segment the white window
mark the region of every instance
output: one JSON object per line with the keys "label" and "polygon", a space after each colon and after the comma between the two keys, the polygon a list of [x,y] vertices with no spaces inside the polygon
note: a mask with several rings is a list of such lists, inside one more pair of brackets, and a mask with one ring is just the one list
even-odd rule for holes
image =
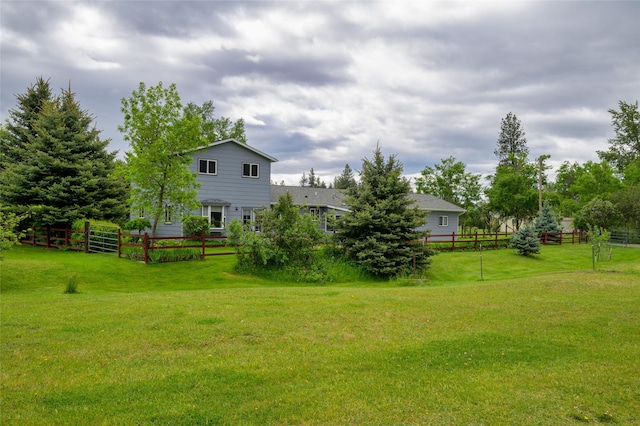
{"label": "white window", "polygon": [[242,176],[245,177],[258,178],[259,176],[259,164],[255,163],[242,163]]}
{"label": "white window", "polygon": [[448,216],[439,216],[438,219],[438,226],[448,226]]}
{"label": "white window", "polygon": [[199,174],[203,174],[216,175],[217,173],[217,160],[199,159]]}
{"label": "white window", "polygon": [[248,226],[252,226],[252,230],[259,231],[258,226],[256,222],[256,214],[262,209],[247,207],[242,207],[242,224]]}
{"label": "white window", "polygon": [[164,223],[166,224],[170,224],[173,222],[172,217],[172,211],[171,206],[167,205],[165,205],[164,212]]}
{"label": "white window", "polygon": [[225,206],[202,206],[202,216],[209,218],[210,228],[222,229],[225,225]]}
{"label": "white window", "polygon": [[309,211],[310,215],[314,218],[319,218],[319,209],[317,208],[310,208]]}

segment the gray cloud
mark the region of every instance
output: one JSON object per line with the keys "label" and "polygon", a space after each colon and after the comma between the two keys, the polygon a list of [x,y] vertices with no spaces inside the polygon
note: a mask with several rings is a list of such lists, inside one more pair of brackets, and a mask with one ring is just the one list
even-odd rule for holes
{"label": "gray cloud", "polygon": [[616,107],[619,100],[636,101],[640,93],[639,2],[248,2],[168,1],[58,2],[7,1],[2,4],[1,116],[5,119],[16,98],[39,76],[50,78],[54,88],[71,86],[83,108],[92,113],[112,148],[123,152],[128,148],[116,128],[121,122],[120,99],[129,96],[141,80],[149,85],[176,83],[184,103],[214,100],[218,115],[245,119],[249,143],[281,160],[273,166],[273,179],[296,185],[302,173],[312,169],[328,183],[348,163],[357,170],[363,158],[370,158],[378,140],[385,155],[397,154],[408,176],[417,176],[422,169],[452,155],[467,164],[470,171],[487,175],[495,165],[494,149],[502,118],[509,112],[516,113],[526,131],[532,156],[551,154],[551,165],[577,161],[597,160],[596,150],[606,149],[612,131],[607,109]]}

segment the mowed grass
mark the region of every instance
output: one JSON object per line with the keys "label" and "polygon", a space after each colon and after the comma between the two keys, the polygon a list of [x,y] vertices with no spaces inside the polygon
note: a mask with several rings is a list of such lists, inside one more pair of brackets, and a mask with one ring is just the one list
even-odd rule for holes
{"label": "mowed grass", "polygon": [[[427,277],[382,283],[356,281],[322,286],[275,282],[233,273],[234,256],[210,258],[203,262],[145,265],[109,256],[18,247],[1,261],[0,424],[5,425],[90,424],[151,424],[184,425],[217,424],[385,424],[479,425],[640,424],[640,249],[614,248],[611,259],[596,263],[597,272],[592,271],[591,246],[543,246],[541,256],[527,259],[508,250],[482,252],[483,280],[480,280],[480,253],[443,253],[435,257]],[[79,294],[62,293],[71,275],[76,276]]]}

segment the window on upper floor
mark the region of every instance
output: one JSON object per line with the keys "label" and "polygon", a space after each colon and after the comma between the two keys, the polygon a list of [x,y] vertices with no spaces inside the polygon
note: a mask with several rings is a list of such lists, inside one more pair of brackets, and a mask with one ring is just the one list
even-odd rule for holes
{"label": "window on upper floor", "polygon": [[242,163],[242,177],[258,178],[259,176],[259,164],[255,163]]}
{"label": "window on upper floor", "polygon": [[448,226],[448,216],[439,216],[438,219],[438,226]]}
{"label": "window on upper floor", "polygon": [[217,160],[201,159],[199,159],[199,169],[198,167],[199,174],[203,174],[216,175],[217,173]]}

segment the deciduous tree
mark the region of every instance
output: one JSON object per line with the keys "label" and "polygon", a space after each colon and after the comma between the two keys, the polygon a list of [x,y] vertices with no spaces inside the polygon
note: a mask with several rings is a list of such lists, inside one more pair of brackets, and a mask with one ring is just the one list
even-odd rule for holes
{"label": "deciduous tree", "polygon": [[234,122],[230,118],[222,116],[216,119],[214,115],[215,107],[212,101],[206,101],[200,106],[192,102],[188,103],[184,108],[184,115],[186,119],[199,118],[201,135],[205,144],[209,144],[218,141],[233,138],[243,143],[247,143],[244,125],[244,121],[242,118]]}
{"label": "deciduous tree", "polygon": [[482,188],[480,182],[480,175],[478,175],[466,172],[466,165],[452,157],[441,160],[441,164],[436,164],[433,168],[428,166],[420,173],[423,175],[415,180],[417,193],[430,194],[436,196],[444,200],[463,207],[466,209],[470,209],[480,201]]}
{"label": "deciduous tree", "polygon": [[188,168],[193,159],[189,156],[180,154],[203,145],[201,118],[196,114],[185,114],[175,83],[165,88],[161,82],[156,86],[147,87],[144,83],[140,83],[138,89],[133,91],[129,99],[122,98],[122,111],[124,115],[124,124],[118,128],[124,135],[124,139],[130,143],[130,150],[126,154],[127,167],[124,169],[128,180],[132,184],[130,201],[133,211],[141,211],[152,220],[152,236],[155,236],[159,222],[167,209],[173,214],[185,214],[201,206],[196,198],[198,185],[196,177]]}
{"label": "deciduous tree", "polygon": [[619,111],[612,109],[607,110],[611,115],[611,122],[615,133],[615,137],[609,140],[610,147],[608,151],[597,151],[600,158],[609,162],[619,174],[623,174],[628,165],[640,156],[640,113],[638,107],[638,100],[634,103],[627,103],[623,101],[619,101]]}
{"label": "deciduous tree", "polygon": [[519,156],[511,156],[508,165],[498,166],[494,175],[489,177],[492,185],[486,191],[491,209],[499,214],[503,220],[512,219],[516,230],[518,230],[523,222],[534,217],[538,211],[537,172],[537,167],[533,164],[527,162],[524,153]]}

